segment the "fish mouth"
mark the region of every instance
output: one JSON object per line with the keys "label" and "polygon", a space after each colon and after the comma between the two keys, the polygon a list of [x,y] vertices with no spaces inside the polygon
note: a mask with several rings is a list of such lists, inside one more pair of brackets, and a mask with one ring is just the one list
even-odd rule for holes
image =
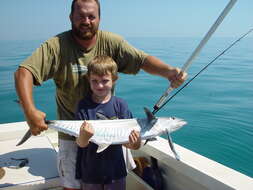
{"label": "fish mouth", "polygon": [[171,117],[173,118],[171,119],[175,122],[173,128],[172,126],[172,131],[175,131],[179,129],[188,123],[184,120],[180,118]]}
{"label": "fish mouth", "polygon": [[180,126],[186,125],[187,123],[185,120],[181,119],[180,118],[178,122]]}

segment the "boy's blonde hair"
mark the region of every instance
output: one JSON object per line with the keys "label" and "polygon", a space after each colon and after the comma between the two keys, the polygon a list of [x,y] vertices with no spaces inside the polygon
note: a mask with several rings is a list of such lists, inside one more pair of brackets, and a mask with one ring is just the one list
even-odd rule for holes
{"label": "boy's blonde hair", "polygon": [[87,73],[88,79],[92,73],[93,74],[95,75],[102,76],[111,73],[112,77],[112,80],[115,81],[118,79],[118,68],[116,63],[111,57],[104,55],[100,56],[97,56],[92,59],[88,64],[87,66],[88,70]]}

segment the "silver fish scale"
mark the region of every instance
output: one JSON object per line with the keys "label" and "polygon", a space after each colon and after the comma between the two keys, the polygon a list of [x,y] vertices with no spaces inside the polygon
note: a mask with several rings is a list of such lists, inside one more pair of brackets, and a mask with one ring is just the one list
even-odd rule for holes
{"label": "silver fish scale", "polygon": [[94,135],[91,139],[91,141],[95,141],[99,143],[99,142],[102,143],[117,144],[118,142],[122,142],[122,141],[126,142],[128,141],[128,137],[130,133],[132,130],[132,128],[128,127],[129,128],[117,127],[110,126],[112,127],[106,126],[104,127],[93,127],[94,129]]}
{"label": "silver fish scale", "polygon": [[[143,140],[155,137],[163,133],[167,133],[170,146],[177,159],[179,158],[174,149],[172,139],[171,141],[170,133],[177,130],[187,123],[181,119],[173,117],[159,117],[154,120],[150,120],[150,115],[153,115],[149,110],[145,109],[148,119],[139,118],[131,119],[107,120],[91,120],[87,121],[91,126],[94,130],[94,134],[90,140],[92,142],[98,144],[98,153],[104,150],[111,144],[123,144],[129,142],[129,136],[132,130],[140,131],[140,136]],[[48,121],[48,127],[64,133],[68,134],[72,136],[78,137],[79,135],[80,128],[84,121],[80,120],[55,120],[53,121]],[[29,130],[17,145],[19,145],[26,141],[31,135],[31,131]]]}
{"label": "silver fish scale", "polygon": [[[150,128],[146,119],[130,119],[108,120],[88,120],[87,122],[91,125],[94,130],[94,134],[90,140],[91,141],[97,144],[120,144],[127,143],[129,139],[129,136],[132,130],[141,131],[141,139],[147,139],[161,134],[167,131],[172,132],[178,129],[182,126],[186,124],[186,122],[180,119],[176,118],[172,118],[166,117],[168,118],[158,118],[158,121]],[[57,120],[48,125],[49,127],[70,135],[77,137],[79,134],[80,127],[84,121],[80,120]]]}
{"label": "silver fish scale", "polygon": [[48,125],[51,128],[53,128],[64,133],[77,137],[79,134],[80,127],[82,122],[63,121],[53,121],[53,123]]}

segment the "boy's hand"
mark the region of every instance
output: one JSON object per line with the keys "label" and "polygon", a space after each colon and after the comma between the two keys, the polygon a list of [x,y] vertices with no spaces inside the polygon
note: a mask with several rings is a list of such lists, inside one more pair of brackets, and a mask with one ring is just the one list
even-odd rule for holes
{"label": "boy's hand", "polygon": [[132,131],[131,132],[129,136],[129,143],[124,145],[127,146],[125,147],[132,149],[134,149],[135,150],[140,148],[141,144],[141,142],[140,133],[134,130]]}
{"label": "boy's hand", "polygon": [[79,136],[76,141],[79,146],[82,147],[86,147],[89,143],[89,139],[94,135],[94,131],[90,124],[85,121],[84,122],[81,126],[80,129]]}

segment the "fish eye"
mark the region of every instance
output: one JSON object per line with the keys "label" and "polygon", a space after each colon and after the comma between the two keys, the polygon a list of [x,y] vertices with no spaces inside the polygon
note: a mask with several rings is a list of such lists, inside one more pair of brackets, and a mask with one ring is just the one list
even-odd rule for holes
{"label": "fish eye", "polygon": [[26,159],[22,160],[22,161],[19,165],[20,169],[21,168],[25,166],[29,163],[28,159]]}
{"label": "fish eye", "polygon": [[28,158],[22,158],[18,159],[14,158],[10,158],[12,159],[10,160],[21,161],[17,168],[21,168],[27,165],[29,162]]}

